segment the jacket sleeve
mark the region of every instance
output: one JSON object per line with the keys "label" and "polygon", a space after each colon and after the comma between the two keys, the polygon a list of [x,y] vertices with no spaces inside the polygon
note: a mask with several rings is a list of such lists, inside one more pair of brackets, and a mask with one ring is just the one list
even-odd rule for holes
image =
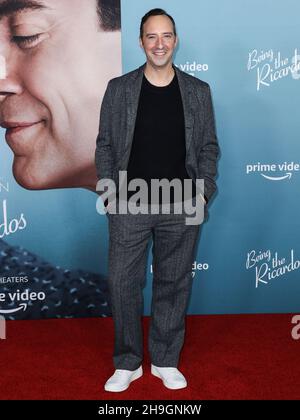
{"label": "jacket sleeve", "polygon": [[216,134],[214,115],[211,93],[209,85],[207,83],[207,90],[206,95],[204,101],[204,121],[203,144],[198,162],[200,173],[203,174],[204,182],[204,191],[207,203],[216,190],[217,189],[215,179],[217,172],[217,159],[220,151]]}
{"label": "jacket sleeve", "polygon": [[[106,185],[110,185],[113,192],[109,196],[108,198],[103,201],[105,208],[109,202],[115,200],[116,196],[116,193],[114,181],[114,173],[116,169],[112,151],[111,138],[111,129],[110,127],[112,111],[112,92],[111,81],[109,81],[108,85],[103,98],[100,113],[100,118],[98,135],[96,141],[95,159],[96,171],[98,180],[104,179],[108,179],[111,181],[106,181]],[[103,195],[104,191],[101,191],[96,188],[99,196]]]}
{"label": "jacket sleeve", "polygon": [[97,175],[98,179],[108,178],[113,179],[114,165],[111,143],[110,138],[111,135],[110,130],[110,123],[112,112],[111,82],[109,82],[103,98],[100,114],[100,118],[98,135],[96,140],[95,161]]}

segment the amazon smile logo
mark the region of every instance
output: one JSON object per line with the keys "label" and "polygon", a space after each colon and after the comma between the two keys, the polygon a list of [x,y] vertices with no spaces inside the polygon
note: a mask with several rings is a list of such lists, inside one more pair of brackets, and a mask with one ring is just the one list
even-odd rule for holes
{"label": "amazon smile logo", "polygon": [[18,307],[11,309],[1,309],[0,307],[0,314],[9,314],[17,312],[21,310],[25,311],[27,308],[27,303],[21,303]]}
{"label": "amazon smile logo", "polygon": [[259,174],[264,178],[270,181],[286,181],[290,180],[295,172],[299,172],[300,168],[300,164],[293,162],[285,162],[276,164],[272,163],[261,163],[260,162],[253,164],[246,164],[246,174],[248,175],[255,174]]}

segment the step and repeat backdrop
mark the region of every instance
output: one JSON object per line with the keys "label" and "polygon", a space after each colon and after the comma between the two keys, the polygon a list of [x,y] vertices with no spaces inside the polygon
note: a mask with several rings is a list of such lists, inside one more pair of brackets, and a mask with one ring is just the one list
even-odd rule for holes
{"label": "step and repeat backdrop", "polygon": [[[0,0],[0,229],[0,315],[8,319],[110,316],[111,312],[107,283],[108,234],[107,217],[97,212],[96,176],[94,157],[101,102],[108,80],[134,69],[146,61],[138,42],[140,19],[150,8],[161,7],[174,17],[180,40],[173,62],[182,70],[209,83],[212,91],[217,131],[221,152],[218,164],[217,191],[209,206],[209,218],[201,228],[196,259],[193,265],[193,287],[188,313],[194,314],[259,313],[294,312],[300,311],[300,242],[299,238],[300,128],[300,81],[299,2],[295,0],[280,1],[198,0],[177,1],[99,0],[39,0],[40,6],[30,7],[30,1],[5,3]],[[144,291],[144,314],[150,315],[152,280],[151,252],[149,252],[146,283]]]}

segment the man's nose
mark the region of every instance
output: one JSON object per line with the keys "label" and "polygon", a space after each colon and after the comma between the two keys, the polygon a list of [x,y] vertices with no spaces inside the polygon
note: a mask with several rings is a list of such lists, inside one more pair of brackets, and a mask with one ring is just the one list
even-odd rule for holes
{"label": "man's nose", "polygon": [[163,39],[162,37],[158,37],[157,40],[156,47],[160,49],[162,49],[164,46]]}
{"label": "man's nose", "polygon": [[9,67],[6,58],[2,55],[0,55],[0,101],[3,101],[6,97],[7,96],[14,93],[20,93],[21,91],[21,87],[17,79],[18,79],[14,73]]}

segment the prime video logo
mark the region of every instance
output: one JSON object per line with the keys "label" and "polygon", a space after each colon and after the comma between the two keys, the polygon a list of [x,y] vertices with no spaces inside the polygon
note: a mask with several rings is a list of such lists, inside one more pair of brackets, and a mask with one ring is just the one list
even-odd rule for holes
{"label": "prime video logo", "polygon": [[195,76],[195,73],[198,72],[205,72],[209,70],[209,68],[208,64],[204,63],[198,63],[195,61],[191,62],[187,61],[184,63],[175,64],[179,69],[193,76]]}
{"label": "prime video logo", "polygon": [[[32,303],[36,301],[44,301],[46,297],[45,293],[41,291],[39,292],[34,292],[27,289],[21,291],[19,288],[16,292],[0,293],[0,304],[9,302],[8,303],[9,308],[4,308],[0,307],[0,315],[8,315],[13,314],[20,311],[26,311],[28,306],[29,302]],[[11,307],[13,304],[17,304],[17,306]]]}
{"label": "prime video logo", "polygon": [[299,172],[300,168],[300,164],[293,162],[285,162],[276,164],[274,163],[261,163],[260,162],[253,164],[246,164],[246,174],[248,175],[255,174],[259,174],[266,179],[270,181],[277,181],[290,180],[294,172]]}

